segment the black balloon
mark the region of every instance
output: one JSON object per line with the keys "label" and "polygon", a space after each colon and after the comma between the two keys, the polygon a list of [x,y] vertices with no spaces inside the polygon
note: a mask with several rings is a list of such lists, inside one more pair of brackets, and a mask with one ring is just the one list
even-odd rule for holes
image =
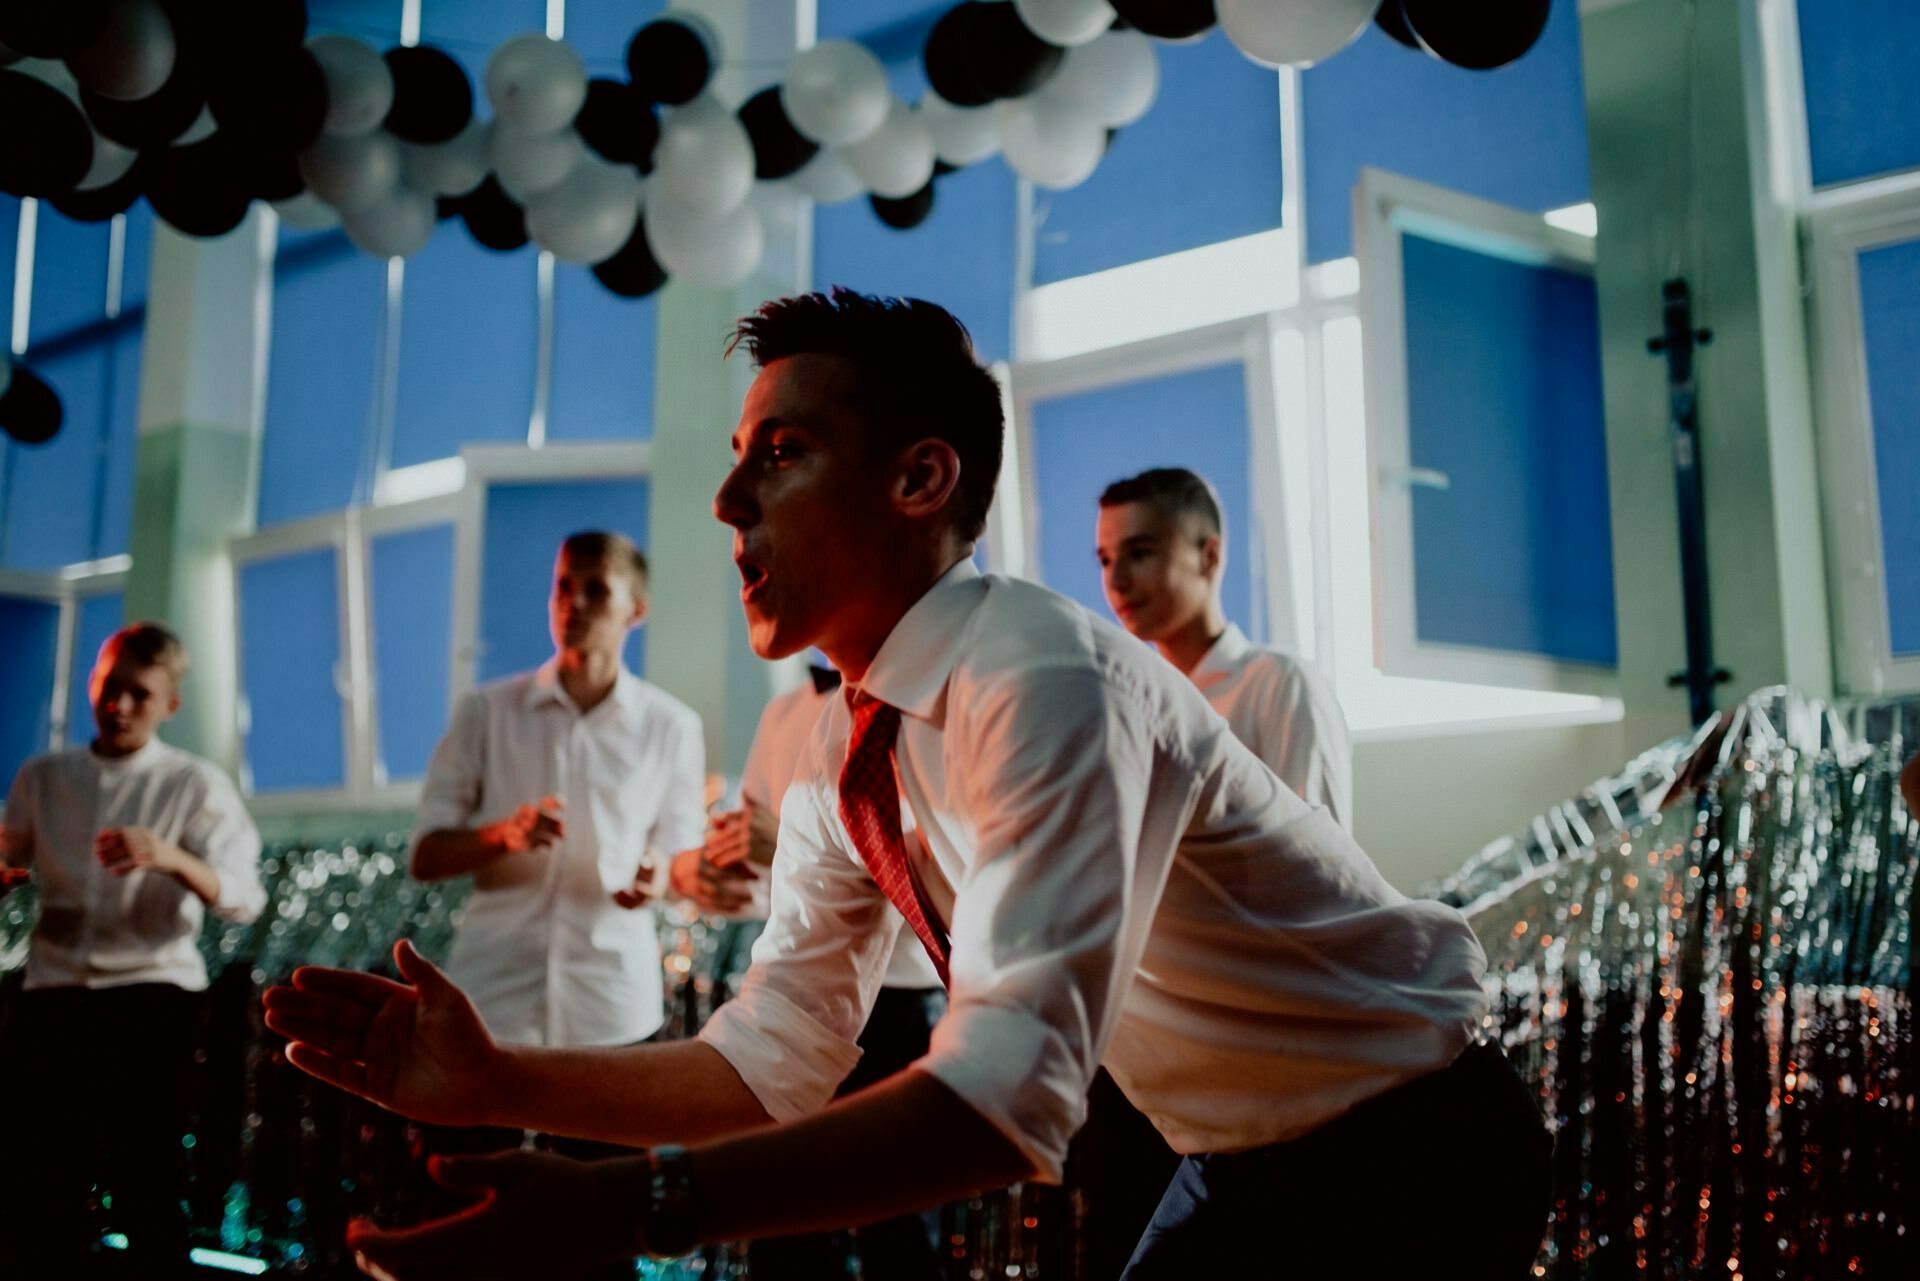
{"label": "black balloon", "polygon": [[466,196],[457,196],[437,195],[435,199],[436,221],[443,221],[463,215]]}
{"label": "black balloon", "polygon": [[778,86],[770,86],[751,97],[739,110],[739,118],[749,137],[754,153],[756,178],[774,180],[789,176],[803,168],[819,152],[819,144],[801,134],[792,123],[783,107]]}
{"label": "black balloon", "polygon": [[524,209],[508,196],[491,173],[475,190],[462,198],[461,214],[472,237],[484,247],[498,251],[512,251],[528,243]]}
{"label": "black balloon", "polygon": [[299,45],[305,38],[308,18],[305,0],[162,0],[178,33],[183,31],[192,44],[204,54],[209,70],[223,64],[236,64]]}
{"label": "black balloon", "polygon": [[703,92],[715,71],[715,54],[704,33],[692,24],[668,16],[648,23],[637,31],[627,47],[626,62],[633,85],[648,101],[681,106]]}
{"label": "black balloon", "polygon": [[208,78],[209,107],[222,133],[254,145],[289,152],[301,151],[319,137],[327,115],[328,103],[325,76],[313,54],[298,44],[260,52],[224,65]]}
{"label": "black balloon", "polygon": [[404,141],[421,144],[443,143],[459,135],[473,117],[473,88],[463,67],[447,53],[428,45],[390,48],[384,55],[394,81],[394,102],[384,123],[387,130]]}
{"label": "black balloon", "polygon": [[644,215],[638,221],[626,244],[612,256],[593,266],[592,273],[601,284],[617,295],[629,298],[642,298],[658,290],[667,281],[667,275],[655,258],[647,242]]}
{"label": "black balloon", "polygon": [[0,429],[20,444],[33,445],[45,443],[58,433],[63,421],[63,409],[57,394],[42,379],[22,365],[14,364],[6,392],[0,396]]}
{"label": "black balloon", "polygon": [[1483,0],[1469,5],[1456,0],[1400,0],[1405,23],[1428,52],[1454,65],[1474,70],[1487,70],[1506,65],[1528,52],[1540,37],[1551,15],[1551,0]]}
{"label": "black balloon", "polygon": [[21,54],[39,58],[60,58],[84,48],[97,40],[104,28],[107,12],[107,0],[5,0],[0,5],[0,43]]}
{"label": "black balloon", "polygon": [[1015,8],[1001,0],[966,0],[942,16],[930,32],[922,56],[929,83],[944,100],[961,107],[981,106],[1001,98],[1020,97],[1038,88],[1057,69],[1065,51],[1039,38],[1021,21]]}
{"label": "black balloon", "polygon": [[890,198],[871,194],[868,199],[876,215],[889,227],[902,230],[911,229],[920,225],[930,216],[934,205],[934,182],[930,179],[919,191],[902,198]]}
{"label": "black balloon", "polygon": [[114,182],[84,191],[74,191],[51,199],[52,206],[65,216],[76,221],[89,222],[105,221],[130,209],[145,192],[147,186],[158,169],[162,156],[157,152],[139,153],[126,173]]}
{"label": "black balloon", "polygon": [[256,146],[236,146],[231,150],[235,176],[240,186],[255,198],[270,201],[291,200],[307,189],[299,168],[297,153],[291,150]]}
{"label": "black balloon", "polygon": [[162,87],[147,98],[131,101],[112,99],[82,87],[80,99],[95,129],[103,136],[128,147],[141,149],[165,146],[186,132],[206,105],[206,90],[192,47],[183,41],[177,43],[174,67]]}
{"label": "black balloon", "polygon": [[1423,51],[1419,41],[1407,23],[1401,0],[1384,0],[1375,16],[1375,24],[1395,41],[1410,48]]}
{"label": "black balloon", "polygon": [[171,226],[188,235],[203,237],[222,236],[238,226],[247,214],[252,198],[237,172],[233,144],[217,135],[198,143],[167,149],[149,186],[148,197],[158,215]]}
{"label": "black balloon", "polygon": [[47,198],[68,192],[84,177],[93,160],[94,142],[86,117],[72,99],[41,80],[15,69],[0,70],[0,149],[0,190],[17,196]]}
{"label": "black balloon", "polygon": [[652,106],[647,99],[630,85],[610,78],[597,77],[589,81],[586,99],[573,124],[584,142],[603,158],[613,163],[636,166],[643,172],[651,172],[653,151],[659,139],[660,127]]}
{"label": "black balloon", "polygon": [[1112,7],[1128,25],[1148,35],[1164,39],[1186,39],[1206,31],[1218,23],[1214,0],[1112,0]]}

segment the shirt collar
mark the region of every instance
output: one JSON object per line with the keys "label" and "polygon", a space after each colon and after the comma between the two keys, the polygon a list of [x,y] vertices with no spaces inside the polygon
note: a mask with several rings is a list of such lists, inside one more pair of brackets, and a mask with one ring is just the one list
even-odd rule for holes
{"label": "shirt collar", "polygon": [[862,691],[918,719],[939,721],[947,683],[967,638],[965,623],[983,597],[988,585],[969,557],[958,561],[901,617],[880,648],[859,686]]}
{"label": "shirt collar", "polygon": [[1204,674],[1226,672],[1247,655],[1251,648],[1249,640],[1237,625],[1229,621],[1224,632],[1220,635],[1195,667],[1192,674],[1196,681]]}
{"label": "shirt collar", "polygon": [[[555,703],[576,714],[583,714],[561,684],[558,674],[558,657],[549,659],[537,669],[525,692],[524,705],[529,711],[549,703]],[[614,686],[606,701],[618,701],[623,704],[629,701],[639,680],[621,663],[617,668]]]}
{"label": "shirt collar", "polygon": [[116,773],[143,769],[154,763],[166,751],[162,741],[157,733],[138,749],[123,756],[108,757],[93,751],[90,745],[80,750],[100,770]]}

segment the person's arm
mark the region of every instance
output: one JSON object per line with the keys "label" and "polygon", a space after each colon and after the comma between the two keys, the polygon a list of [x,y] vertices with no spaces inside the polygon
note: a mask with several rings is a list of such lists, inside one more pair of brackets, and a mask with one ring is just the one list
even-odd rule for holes
{"label": "person's arm", "polygon": [[95,855],[111,874],[123,877],[143,869],[168,876],[209,905],[219,902],[222,890],[220,875],[204,861],[146,827],[129,826],[102,830],[95,838]]}
{"label": "person's arm", "polygon": [[30,867],[34,852],[34,801],[36,790],[31,775],[32,766],[30,762],[20,768],[11,783],[4,817],[0,821],[0,896],[31,879]]}
{"label": "person's arm", "polygon": [[523,804],[505,818],[477,828],[437,828],[424,832],[415,839],[409,870],[414,879],[429,882],[468,874],[498,859],[512,854],[550,849],[565,833],[561,798],[546,795],[537,804]]}
{"label": "person's arm", "polygon": [[670,892],[683,892],[679,865],[702,844],[706,828],[706,764],[703,726],[699,716],[690,712],[676,719],[677,740],[672,745],[671,763],[654,823],[646,836],[646,848],[639,852],[635,874],[629,885],[613,895],[614,903],[630,911]]}
{"label": "person's arm", "polygon": [[265,907],[267,895],[257,872],[262,847],[259,834],[236,788],[225,774],[208,764],[202,773],[205,790],[197,810],[182,833],[180,845],[214,874],[216,894],[205,900],[216,916],[226,921],[243,924],[256,920]]}

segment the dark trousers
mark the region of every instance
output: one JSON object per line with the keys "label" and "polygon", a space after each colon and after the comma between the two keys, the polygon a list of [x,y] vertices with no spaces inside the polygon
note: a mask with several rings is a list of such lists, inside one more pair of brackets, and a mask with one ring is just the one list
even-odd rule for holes
{"label": "dark trousers", "polygon": [[1212,1275],[1329,1281],[1339,1278],[1517,1280],[1528,1276],[1547,1223],[1551,1141],[1534,1098],[1494,1045],[1470,1047],[1450,1066],[1376,1097],[1299,1139],[1241,1153],[1184,1157],[1122,1281],[1187,1281]]}
{"label": "dark trousers", "polygon": [[[932,1232],[925,1216],[907,1215],[859,1227],[853,1234],[825,1233],[769,1238],[753,1242],[749,1248],[750,1275],[756,1281],[826,1281],[847,1275],[847,1255],[857,1249],[863,1281],[932,1281],[937,1275]],[[838,1097],[848,1096],[902,1071],[927,1053],[932,1029],[946,1009],[944,990],[883,988],[858,1041],[864,1055],[839,1090]]]}
{"label": "dark trousers", "polygon": [[[188,1192],[183,1148],[203,994],[153,982],[96,990],[69,986],[22,992],[0,1061],[5,1120],[0,1122],[0,1192],[5,1198],[0,1237],[0,1276],[25,1278],[119,1276],[157,1279],[192,1274],[183,1202]],[[101,1249],[105,1233],[125,1235],[125,1250]]]}

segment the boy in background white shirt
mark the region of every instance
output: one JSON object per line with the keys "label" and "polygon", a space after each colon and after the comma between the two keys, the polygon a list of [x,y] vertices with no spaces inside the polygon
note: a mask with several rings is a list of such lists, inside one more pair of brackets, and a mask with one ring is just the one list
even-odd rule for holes
{"label": "boy in background white shirt", "polygon": [[125,1252],[103,1256],[137,1277],[192,1275],[181,1203],[187,1189],[182,1160],[186,1120],[182,1088],[191,1069],[207,972],[196,941],[206,908],[227,921],[256,919],[266,900],[258,876],[259,836],[233,784],[216,765],[160,741],[154,734],[179,708],[188,655],[177,637],[156,623],[134,623],[103,644],[88,683],[97,734],[90,744],[30,759],[14,779],[4,817],[3,862],[38,882],[41,900],[14,1026],[6,1034],[11,1122],[0,1130],[0,1169],[13,1221],[0,1234],[0,1273],[34,1277],[94,1275],[101,1234],[88,1205],[90,1186],[100,1184],[111,1204],[107,1222],[128,1239]]}

